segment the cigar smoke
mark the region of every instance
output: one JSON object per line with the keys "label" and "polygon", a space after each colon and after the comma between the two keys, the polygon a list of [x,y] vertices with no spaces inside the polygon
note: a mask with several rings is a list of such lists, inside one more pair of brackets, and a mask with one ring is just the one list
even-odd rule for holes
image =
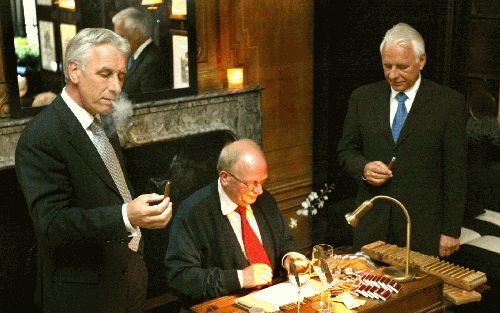
{"label": "cigar smoke", "polygon": [[123,147],[128,140],[128,135],[127,131],[130,125],[130,118],[133,114],[132,102],[128,98],[126,94],[122,92],[119,97],[114,100],[113,106],[112,115],[115,128],[120,140],[120,143]]}

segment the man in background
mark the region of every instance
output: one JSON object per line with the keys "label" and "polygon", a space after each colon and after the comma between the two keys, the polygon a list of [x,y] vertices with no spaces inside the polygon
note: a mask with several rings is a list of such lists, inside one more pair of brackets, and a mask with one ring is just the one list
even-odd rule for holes
{"label": "man in background", "polygon": [[123,87],[123,91],[129,95],[132,94],[159,90],[168,88],[168,73],[165,58],[160,51],[152,39],[154,21],[148,12],[139,8],[129,7],[119,12],[113,16],[112,20],[115,32],[129,41],[131,48],[131,54],[129,58],[127,67],[128,69]]}
{"label": "man in background", "polygon": [[113,102],[120,93],[126,71],[126,63],[130,48],[126,40],[109,30],[100,28],[85,28],[69,41],[64,60],[65,87],[52,103],[28,123],[18,142],[16,152],[16,173],[33,221],[37,243],[37,277],[35,302],[43,312],[102,312],[131,313],[142,312],[146,295],[147,271],[141,255],[141,228],[164,228],[170,220],[172,211],[170,199],[156,194],[146,194],[133,199],[131,186],[126,179],[117,133],[107,136],[100,121],[112,110]]}
{"label": "man in background", "polygon": [[[340,166],[359,182],[357,205],[377,195],[391,196],[402,202],[408,210],[412,225],[411,249],[425,254],[447,256],[459,249],[459,240],[466,196],[466,136],[465,127],[467,114],[463,96],[455,91],[423,78],[420,73],[426,64],[426,58],[424,40],[416,30],[407,24],[401,23],[388,30],[380,46],[382,66],[386,80],[360,87],[352,93],[341,139],[337,150]],[[358,250],[364,245],[380,239],[401,246],[406,246],[406,219],[399,207],[392,203],[377,201],[373,209],[360,221],[359,227],[354,228],[353,249]],[[391,167],[387,166],[393,157],[397,158]]]}
{"label": "man in background", "polygon": [[188,298],[183,305],[188,305],[203,300],[218,297],[245,288],[250,288],[270,284],[273,277],[278,276],[283,267],[287,267],[291,258],[297,259],[297,267],[308,265],[305,256],[295,252],[295,246],[287,225],[272,196],[263,189],[268,176],[267,164],[263,151],[254,141],[245,139],[231,143],[223,148],[220,154],[217,167],[219,179],[194,193],[181,204],[172,224],[171,233],[175,235],[170,238],[165,260],[167,268],[167,279],[169,286]]}

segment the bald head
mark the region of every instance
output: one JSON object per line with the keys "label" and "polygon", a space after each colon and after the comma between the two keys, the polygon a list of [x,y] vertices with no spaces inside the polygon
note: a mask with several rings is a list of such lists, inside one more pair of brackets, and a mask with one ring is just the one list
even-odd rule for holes
{"label": "bald head", "polygon": [[232,171],[237,170],[234,168],[244,164],[238,164],[241,162],[247,165],[255,165],[259,159],[263,160],[266,163],[264,153],[259,145],[254,141],[250,139],[242,139],[233,142],[225,146],[222,150],[219,157],[217,167],[218,172],[223,170]]}

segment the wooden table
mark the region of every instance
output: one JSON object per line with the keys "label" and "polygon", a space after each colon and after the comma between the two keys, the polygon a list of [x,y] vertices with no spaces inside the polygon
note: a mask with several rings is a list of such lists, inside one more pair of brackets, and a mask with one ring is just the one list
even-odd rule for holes
{"label": "wooden table", "polygon": [[[368,299],[365,305],[353,310],[349,310],[341,303],[334,303],[334,307],[331,313],[351,313],[355,312],[372,313],[399,313],[403,312],[407,313],[414,312],[444,312],[445,307],[443,299],[443,280],[435,276],[429,275],[412,282],[402,283],[403,287],[398,294],[393,294],[388,300],[384,301]],[[247,311],[234,304],[235,300],[244,295],[245,293],[240,294],[225,296],[210,300],[191,307],[191,311],[197,313],[243,313]],[[316,311],[311,306],[311,302],[301,305],[301,312],[306,313],[312,313]],[[296,313],[296,308],[282,312],[291,313]]]}

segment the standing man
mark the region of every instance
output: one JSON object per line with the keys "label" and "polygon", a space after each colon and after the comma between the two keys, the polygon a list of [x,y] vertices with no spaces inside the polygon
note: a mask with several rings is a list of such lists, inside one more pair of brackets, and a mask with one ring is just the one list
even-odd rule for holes
{"label": "standing man", "polygon": [[138,8],[130,7],[119,12],[113,16],[112,20],[115,32],[129,41],[131,48],[131,55],[128,61],[128,70],[123,87],[123,91],[129,94],[139,93],[169,88],[168,83],[168,73],[165,58],[160,51],[152,39],[153,25],[153,20],[149,13]]}
{"label": "standing man", "polygon": [[304,256],[293,251],[295,247],[292,237],[274,199],[263,187],[268,177],[266,160],[263,151],[254,141],[245,139],[231,143],[223,148],[220,154],[217,167],[219,179],[193,194],[181,204],[178,212],[173,221],[171,231],[175,236],[171,237],[166,255],[167,277],[169,286],[187,297],[185,305],[220,296],[245,288],[251,288],[271,283],[272,278],[277,276],[283,266],[287,267],[291,257],[296,258],[298,267],[308,265]]}
{"label": "standing man", "polygon": [[157,194],[144,194],[132,200],[130,184],[125,179],[118,139],[116,135],[108,139],[102,128],[100,118],[111,111],[114,100],[120,93],[125,75],[129,44],[125,39],[106,29],[88,28],[79,32],[68,44],[64,61],[64,70],[66,85],[61,94],[26,126],[18,142],[16,153],[16,171],[21,188],[26,199],[37,237],[37,277],[35,301],[43,312],[81,313],[96,312],[141,312],[146,295],[147,273],[141,254],[140,228],[164,228],[171,218],[172,205],[169,199]]}
{"label": "standing man", "polygon": [[[432,255],[448,256],[459,249],[459,239],[466,195],[466,139],[465,126],[467,114],[463,96],[455,91],[423,78],[420,73],[426,63],[424,40],[416,30],[407,24],[401,23],[388,30],[380,46],[382,64],[386,80],[360,87],[352,93],[341,139],[337,150],[340,166],[359,182],[357,200],[358,204],[377,195],[389,195],[401,201],[408,210],[412,224],[411,249]],[[378,201],[375,206],[362,220],[354,232],[353,249],[358,250],[364,245],[380,239],[401,246],[406,246],[406,220],[400,208],[393,204]],[[387,167],[392,157],[397,157],[392,168]]]}

